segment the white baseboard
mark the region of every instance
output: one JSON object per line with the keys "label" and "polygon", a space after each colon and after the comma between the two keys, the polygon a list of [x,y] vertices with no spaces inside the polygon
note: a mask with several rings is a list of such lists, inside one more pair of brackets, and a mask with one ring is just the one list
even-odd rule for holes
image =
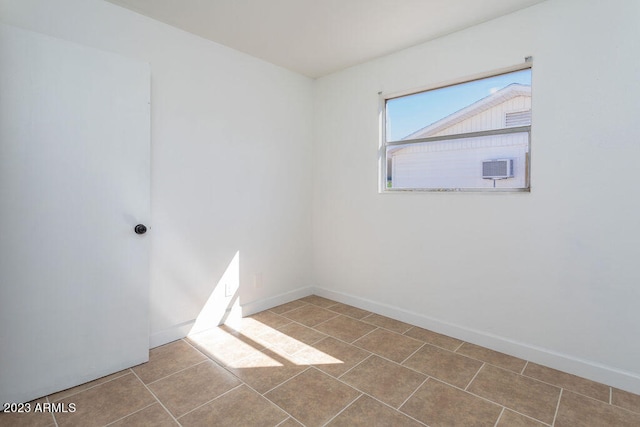
{"label": "white baseboard", "polygon": [[634,373],[621,370],[594,362],[559,353],[551,350],[512,340],[482,331],[460,326],[396,307],[351,295],[322,288],[316,286],[311,293],[336,301],[347,304],[436,332],[536,363],[556,369],[634,393],[640,394],[640,376]]}
{"label": "white baseboard", "polygon": [[311,287],[305,287],[264,299],[258,300],[244,304],[241,304],[242,312],[243,317],[251,315],[267,309],[299,299],[312,294],[315,288]]}
{"label": "white baseboard", "polygon": [[187,336],[187,335],[192,328],[196,321],[196,319],[192,319],[164,330],[150,334],[149,343],[149,348],[154,348],[168,343],[174,341],[181,339]]}
{"label": "white baseboard", "polygon": [[[248,316],[267,309],[313,294],[313,287],[303,287],[295,290],[259,300],[254,301],[240,305],[243,317]],[[161,331],[155,332],[150,335],[149,342],[149,348],[154,348],[185,337],[190,333],[196,324],[196,318],[191,320],[181,323]]]}

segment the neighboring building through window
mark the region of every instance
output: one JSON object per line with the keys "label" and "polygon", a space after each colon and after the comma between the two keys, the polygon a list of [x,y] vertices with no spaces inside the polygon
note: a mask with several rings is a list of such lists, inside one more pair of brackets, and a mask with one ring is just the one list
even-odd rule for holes
{"label": "neighboring building through window", "polygon": [[[524,69],[426,91],[385,99],[384,153],[386,169],[383,173],[384,186],[386,191],[407,190],[454,190],[525,191],[529,189],[529,160],[531,117],[531,69],[528,63]],[[505,174],[485,173],[497,169],[504,170]]]}

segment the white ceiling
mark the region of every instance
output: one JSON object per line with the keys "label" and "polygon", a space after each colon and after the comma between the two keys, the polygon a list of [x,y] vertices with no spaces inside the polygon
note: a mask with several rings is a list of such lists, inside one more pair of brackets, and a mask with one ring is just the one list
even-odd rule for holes
{"label": "white ceiling", "polygon": [[457,31],[544,1],[540,0],[106,0],[155,19],[307,76],[315,78]]}

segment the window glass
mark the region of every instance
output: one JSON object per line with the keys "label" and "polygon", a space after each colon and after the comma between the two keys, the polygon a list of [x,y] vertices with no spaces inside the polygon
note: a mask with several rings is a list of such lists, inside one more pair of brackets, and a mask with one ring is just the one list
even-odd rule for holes
{"label": "window glass", "polygon": [[[531,68],[385,100],[385,128],[386,188],[390,190],[424,189],[428,190],[529,189],[529,159],[531,116]],[[505,172],[501,174],[486,172],[497,170]]]}

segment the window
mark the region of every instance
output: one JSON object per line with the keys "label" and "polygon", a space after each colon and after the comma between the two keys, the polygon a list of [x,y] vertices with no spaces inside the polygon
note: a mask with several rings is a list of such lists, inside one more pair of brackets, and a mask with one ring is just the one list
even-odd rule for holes
{"label": "window", "polygon": [[529,191],[529,162],[531,119],[531,65],[528,61],[515,71],[504,72],[483,78],[411,94],[393,97],[384,97],[383,156],[382,186],[384,191],[430,190],[435,191]]}

